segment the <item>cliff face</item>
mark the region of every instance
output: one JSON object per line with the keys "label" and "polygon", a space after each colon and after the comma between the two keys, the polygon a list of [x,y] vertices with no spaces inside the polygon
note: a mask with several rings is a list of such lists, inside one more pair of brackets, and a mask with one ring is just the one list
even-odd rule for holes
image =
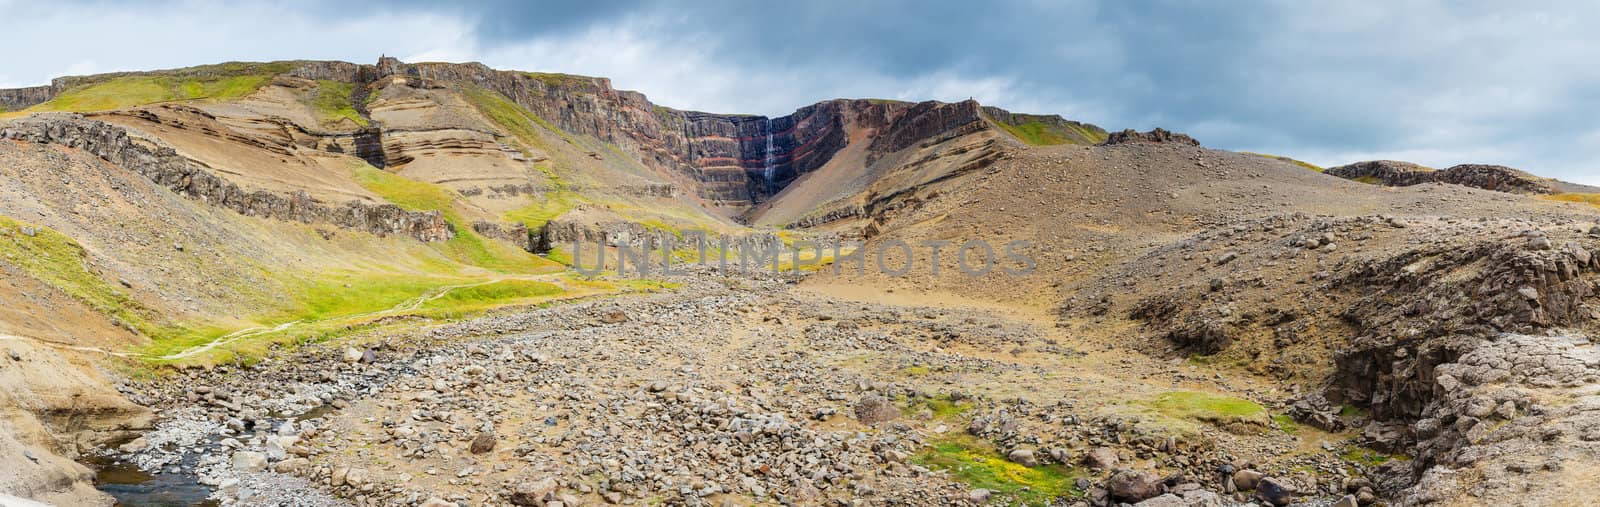
{"label": "cliff face", "polygon": [[504,96],[550,126],[571,134],[595,137],[664,176],[692,181],[692,192],[710,206],[747,207],[766,202],[800,176],[822,167],[852,141],[850,128],[862,129],[868,152],[865,161],[869,164],[886,154],[995,127],[988,118],[1013,126],[1037,123],[1049,128],[1058,142],[1093,143],[1105,132],[1096,127],[1051,116],[1015,114],[969,100],[956,103],[836,99],[812,104],[780,117],[722,114],[679,110],[654,104],[642,93],[615,89],[607,78],[497,70],[478,63],[406,63],[386,56],[373,65],[330,61],[296,61],[261,64],[233,63],[164,71],[137,72],[58,78],[50,86],[0,91],[0,105],[13,110],[44,102],[65,90],[120,77],[149,75],[205,79],[244,73],[269,73],[283,79],[322,80],[356,84],[356,109],[372,126],[338,136],[340,151],[357,155],[380,167],[405,161],[392,158],[391,131],[401,127],[368,115],[364,99],[381,81],[431,89],[488,90]]}

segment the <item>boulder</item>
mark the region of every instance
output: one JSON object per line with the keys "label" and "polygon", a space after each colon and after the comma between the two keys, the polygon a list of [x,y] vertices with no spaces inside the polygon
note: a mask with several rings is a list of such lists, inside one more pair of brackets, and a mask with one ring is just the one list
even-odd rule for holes
{"label": "boulder", "polygon": [[1255,489],[1258,482],[1263,478],[1264,474],[1258,471],[1245,469],[1247,470],[1240,470],[1234,473],[1232,479],[1236,488],[1240,490],[1248,490]]}
{"label": "boulder", "polygon": [[494,434],[489,432],[481,433],[472,440],[469,451],[473,454],[483,454],[492,451],[496,445],[497,440]]}
{"label": "boulder", "polygon": [[1107,485],[1111,499],[1118,502],[1137,503],[1161,495],[1165,489],[1161,478],[1152,473],[1128,470],[1117,473],[1109,479]]}
{"label": "boulder", "polygon": [[232,466],[236,471],[245,472],[258,472],[264,470],[267,464],[267,458],[265,454],[259,452],[247,451],[239,451],[234,453],[231,457]]}
{"label": "boulder", "polygon": [[1293,502],[1296,491],[1286,479],[1268,477],[1260,480],[1256,485],[1256,491],[1255,498],[1263,502],[1280,507],[1288,505]]}
{"label": "boulder", "polygon": [[858,402],[854,410],[857,420],[866,425],[872,425],[897,419],[901,416],[899,409],[889,400],[877,394],[867,394]]}
{"label": "boulder", "polygon": [[1093,469],[1108,470],[1117,466],[1118,461],[1118,457],[1115,450],[1107,447],[1096,447],[1088,452],[1084,458],[1084,463]]}
{"label": "boulder", "polygon": [[1039,464],[1037,458],[1032,450],[1024,449],[1016,449],[1007,454],[1007,460],[1028,467],[1035,467]]}

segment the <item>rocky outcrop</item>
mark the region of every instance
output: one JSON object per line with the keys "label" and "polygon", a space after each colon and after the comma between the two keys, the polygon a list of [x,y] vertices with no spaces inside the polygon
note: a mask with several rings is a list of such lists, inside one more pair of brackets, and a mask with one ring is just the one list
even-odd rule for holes
{"label": "rocky outcrop", "polygon": [[135,431],[149,428],[153,417],[151,411],[127,401],[101,374],[82,360],[27,338],[0,335],[0,432],[0,461],[7,464],[0,468],[0,493],[38,500],[57,505],[110,505],[111,499],[93,488],[94,472],[74,461],[92,449],[133,435]]}
{"label": "rocky outcrop", "polygon": [[472,226],[474,231],[481,235],[488,237],[505,241],[525,250],[531,252],[535,251],[538,243],[535,237],[523,223],[499,224],[482,221],[476,221]]}
{"label": "rocky outcrop", "polygon": [[1065,119],[1058,115],[1045,115],[1014,113],[996,107],[984,106],[981,111],[992,121],[1011,126],[1021,127],[1026,125],[1037,124],[1052,135],[1059,138],[1059,143],[1046,143],[1050,144],[1074,144],[1089,145],[1098,144],[1106,140],[1108,133],[1100,127],[1090,124]]}
{"label": "rocky outcrop", "polygon": [[1132,129],[1126,129],[1122,131],[1110,133],[1101,145],[1113,145],[1129,143],[1161,143],[1180,144],[1194,146],[1201,145],[1198,141],[1187,135],[1179,133],[1174,133],[1161,128],[1156,128],[1148,132],[1138,132]]}
{"label": "rocky outcrop", "polygon": [[1388,186],[1409,186],[1428,183],[1449,183],[1502,192],[1526,194],[1549,194],[1558,192],[1551,182],[1516,169],[1504,166],[1476,164],[1464,164],[1437,171],[1420,165],[1398,161],[1381,160],[1355,163],[1327,169],[1324,173],[1347,179]]}
{"label": "rocky outcrop", "polygon": [[444,241],[454,236],[453,231],[440,213],[409,211],[392,204],[374,204],[357,201],[336,205],[319,202],[303,192],[281,194],[263,190],[247,191],[213,173],[203,164],[180,155],[172,148],[147,139],[134,137],[124,128],[73,114],[43,114],[31,116],[0,125],[0,138],[62,145],[84,150],[106,161],[129,169],[174,192],[246,215],[311,223],[324,223],[381,235],[401,234],[423,241]]}

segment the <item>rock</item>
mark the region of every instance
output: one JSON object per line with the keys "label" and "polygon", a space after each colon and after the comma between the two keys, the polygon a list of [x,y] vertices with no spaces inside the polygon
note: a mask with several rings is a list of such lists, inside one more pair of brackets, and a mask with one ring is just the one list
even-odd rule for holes
{"label": "rock", "polygon": [[1007,460],[1029,467],[1034,467],[1038,466],[1038,462],[1037,458],[1032,450],[1024,449],[1016,449],[1007,454]]}
{"label": "rock", "polygon": [[1187,135],[1179,133],[1174,133],[1161,128],[1156,128],[1148,132],[1141,133],[1131,129],[1126,129],[1122,131],[1109,133],[1105,141],[1100,144],[1106,146],[1130,143],[1166,143],[1196,146],[1200,145],[1198,141]]}
{"label": "rock", "polygon": [[242,472],[259,472],[266,468],[267,458],[263,453],[250,451],[236,451],[231,457],[231,462],[234,470]]}
{"label": "rock", "polygon": [[864,425],[872,425],[897,419],[901,416],[899,409],[891,402],[882,396],[875,394],[869,394],[862,397],[855,407],[856,418]]}
{"label": "rock", "polygon": [[541,506],[553,498],[558,486],[554,478],[546,478],[536,481],[525,481],[516,485],[509,499],[513,505],[524,506]]}
{"label": "rock", "polygon": [[272,471],[279,473],[293,473],[307,469],[310,465],[310,461],[306,458],[297,457],[284,460],[272,465]]}
{"label": "rock", "polygon": [[496,445],[497,440],[494,434],[489,432],[481,433],[472,440],[469,451],[473,454],[483,454],[492,451]]}
{"label": "rock", "polygon": [[981,504],[988,503],[992,495],[990,490],[980,488],[978,489],[974,489],[969,491],[966,496],[968,501]]}
{"label": "rock", "polygon": [[346,484],[346,479],[350,469],[348,466],[338,466],[333,469],[330,476],[330,485],[336,487]]}
{"label": "rock", "polygon": [[1235,472],[1232,478],[1236,488],[1240,490],[1248,490],[1255,489],[1256,485],[1262,478],[1264,474],[1258,471],[1245,469]]}
{"label": "rock", "polygon": [[1541,236],[1536,236],[1528,238],[1527,243],[1528,248],[1534,250],[1551,250],[1553,246],[1552,242],[1547,237]]}
{"label": "rock", "polygon": [[1332,505],[1332,507],[1359,507],[1358,501],[1355,495],[1346,495]]}
{"label": "rock", "polygon": [[362,359],[363,355],[362,351],[359,350],[352,347],[345,347],[343,354],[343,358],[344,362],[353,364],[358,362]]}
{"label": "rock", "polygon": [[350,468],[345,478],[345,483],[352,487],[359,487],[366,483],[367,474],[368,474],[367,470],[362,468]]}
{"label": "rock", "polygon": [[144,450],[148,445],[147,439],[144,437],[139,437],[118,447],[121,452],[130,454],[139,452]]}
{"label": "rock", "polygon": [[1158,496],[1164,492],[1164,487],[1161,479],[1153,473],[1134,471],[1123,471],[1112,476],[1107,482],[1110,498],[1115,501],[1130,503],[1136,503]]}
{"label": "rock", "polygon": [[1188,503],[1182,498],[1170,493],[1162,495],[1139,502],[1134,505],[1137,507],[1187,507]]}
{"label": "rock", "polygon": [[1088,452],[1084,458],[1084,463],[1093,469],[1108,470],[1116,467],[1118,462],[1117,454],[1115,450],[1107,447],[1096,447]]}
{"label": "rock", "polygon": [[1235,260],[1239,257],[1239,253],[1234,251],[1227,251],[1217,258],[1216,263],[1218,265],[1224,265],[1229,263]]}
{"label": "rock", "polygon": [[1256,493],[1255,498],[1266,503],[1280,507],[1288,505],[1292,502],[1296,492],[1285,479],[1269,477],[1261,479],[1256,485]]}
{"label": "rock", "polygon": [[458,504],[441,499],[437,497],[430,497],[420,504],[419,507],[459,507]]}
{"label": "rock", "polygon": [[600,318],[600,322],[607,324],[614,324],[627,322],[629,319],[626,313],[620,310],[611,310],[603,313]]}

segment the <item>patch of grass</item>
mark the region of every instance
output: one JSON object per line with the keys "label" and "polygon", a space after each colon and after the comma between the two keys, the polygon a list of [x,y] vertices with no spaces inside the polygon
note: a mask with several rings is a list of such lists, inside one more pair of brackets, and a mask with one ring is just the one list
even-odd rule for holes
{"label": "patch of grass", "polygon": [[1376,177],[1372,176],[1363,176],[1352,179],[1355,181],[1367,184],[1374,185],[1381,185],[1382,181]]}
{"label": "patch of grass", "polygon": [[909,366],[911,367],[902,368],[899,372],[903,375],[913,377],[920,377],[929,375],[932,371],[926,366]]}
{"label": "patch of grass", "polygon": [[65,90],[51,100],[31,107],[28,111],[92,112],[126,108],[164,102],[207,99],[216,100],[230,100],[249,95],[269,83],[273,75],[288,71],[294,62],[254,63],[234,62],[152,73],[112,77],[84,83]]}
{"label": "patch of grass", "polygon": [[1346,405],[1340,405],[1340,417],[1366,417],[1369,413],[1366,409],[1352,405],[1344,404]]}
{"label": "patch of grass", "polygon": [[1409,456],[1387,454],[1369,448],[1351,445],[1347,447],[1341,456],[1347,462],[1368,466],[1376,466],[1381,465],[1391,460],[1409,460]]}
{"label": "patch of grass", "polygon": [[1567,202],[1584,204],[1588,204],[1596,207],[1600,207],[1600,193],[1559,193],[1561,194],[1545,195],[1538,196],[1543,199],[1561,202]]}
{"label": "patch of grass", "polygon": [[588,78],[569,74],[537,72],[525,72],[524,74],[529,77],[551,86],[564,87],[572,85]]}
{"label": "patch of grass", "polygon": [[155,77],[123,77],[64,91],[49,101],[28,108],[33,111],[51,111],[88,112],[127,108],[141,105],[175,100],[176,96],[170,79]]}
{"label": "patch of grass", "polygon": [[1088,144],[1096,144],[1104,141],[1107,137],[1106,133],[1091,126],[1075,122],[1064,121],[1058,117],[1011,113],[1009,122],[990,118],[990,122],[1025,143],[1031,145]]}
{"label": "patch of grass", "polygon": [[1082,492],[1075,489],[1073,482],[1080,474],[1073,470],[1059,465],[1046,465],[1030,468],[1006,460],[984,443],[966,435],[935,442],[932,447],[912,458],[913,462],[931,469],[947,471],[954,478],[974,488],[987,489],[1018,504],[1027,505],[1051,505],[1061,498],[1081,496]]}
{"label": "patch of grass", "polygon": [[344,120],[348,120],[362,127],[368,126],[368,122],[356,111],[352,97],[356,85],[352,83],[346,83],[328,80],[318,80],[316,95],[311,105],[318,115],[320,120],[325,123],[337,123]]}
{"label": "patch of grass", "polygon": [[937,397],[919,400],[907,406],[905,410],[913,412],[920,407],[925,407],[930,411],[935,419],[946,420],[954,420],[959,418],[973,407],[972,403],[952,401],[945,394]]}
{"label": "patch of grass", "polygon": [[1286,414],[1278,414],[1271,417],[1272,421],[1276,424],[1278,428],[1288,434],[1292,435],[1297,434],[1300,430],[1300,425],[1290,416]]}
{"label": "patch of grass", "polygon": [[1197,420],[1215,423],[1226,423],[1239,421],[1250,422],[1264,422],[1267,411],[1257,403],[1238,398],[1208,393],[1185,391],[1175,391],[1161,394],[1150,405],[1159,413],[1172,418]]}
{"label": "patch of grass", "polygon": [[[91,270],[87,253],[75,240],[52,229],[0,216],[0,261],[16,266],[29,275],[62,291],[100,313],[116,318],[128,323],[148,335],[178,330],[165,330],[150,323],[147,310],[120,290]],[[34,231],[32,237],[23,233],[24,228]]]}
{"label": "patch of grass", "polygon": [[1245,154],[1257,156],[1294,164],[1306,169],[1319,173],[1324,172],[1325,168],[1313,164],[1288,157],[1261,153],[1253,152],[1240,152]]}

